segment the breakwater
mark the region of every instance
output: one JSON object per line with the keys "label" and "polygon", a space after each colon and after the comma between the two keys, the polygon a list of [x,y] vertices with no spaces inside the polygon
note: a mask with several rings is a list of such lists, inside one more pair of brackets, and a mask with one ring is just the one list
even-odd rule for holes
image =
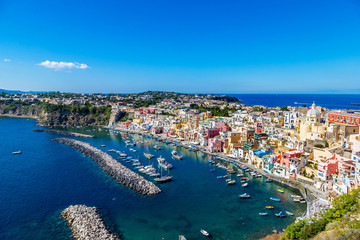
{"label": "breakwater", "polygon": [[77,140],[66,138],[57,138],[52,140],[61,143],[77,149],[78,151],[94,160],[102,169],[106,173],[117,181],[125,186],[130,188],[136,192],[143,195],[153,195],[157,194],[162,191],[153,183],[149,181],[144,178],[121,164],[108,154],[96,148],[88,143],[82,142]]}
{"label": "breakwater", "polygon": [[84,205],[71,205],[63,211],[61,214],[71,229],[73,233],[74,238],[78,240],[90,240],[94,239],[101,240],[121,240],[116,235],[110,232],[104,223],[96,207],[88,207]]}
{"label": "breakwater", "polygon": [[46,129],[36,129],[32,131],[37,132],[42,132],[58,134],[62,135],[78,137],[89,138],[94,138],[94,136],[86,134],[77,133],[73,132],[68,132],[56,130]]}

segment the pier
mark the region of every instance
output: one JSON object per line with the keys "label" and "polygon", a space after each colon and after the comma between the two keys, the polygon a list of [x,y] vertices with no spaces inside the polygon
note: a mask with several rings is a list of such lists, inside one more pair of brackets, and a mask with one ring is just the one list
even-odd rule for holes
{"label": "pier", "polygon": [[61,214],[71,229],[73,234],[74,238],[78,240],[90,240],[94,239],[101,240],[121,240],[115,234],[111,233],[105,225],[96,207],[88,207],[84,205],[71,205],[63,211]]}
{"label": "pier", "polygon": [[89,138],[94,138],[94,136],[86,134],[77,133],[73,132],[69,132],[56,130],[46,129],[36,129],[32,131],[37,132],[42,132],[58,134],[62,135],[78,137]]}
{"label": "pier", "polygon": [[153,183],[147,180],[143,177],[132,171],[123,165],[108,154],[96,148],[90,144],[76,140],[67,138],[57,138],[52,140],[61,143],[77,149],[78,151],[94,160],[101,168],[102,170],[114,179],[125,186],[130,188],[136,192],[143,195],[156,195],[162,191]]}

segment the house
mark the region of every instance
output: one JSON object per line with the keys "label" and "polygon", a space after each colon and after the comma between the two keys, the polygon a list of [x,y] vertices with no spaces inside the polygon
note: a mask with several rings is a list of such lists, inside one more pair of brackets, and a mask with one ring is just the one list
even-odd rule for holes
{"label": "house", "polygon": [[222,141],[218,138],[211,138],[209,139],[208,140],[208,148],[211,153],[218,152],[222,152],[224,142]]}

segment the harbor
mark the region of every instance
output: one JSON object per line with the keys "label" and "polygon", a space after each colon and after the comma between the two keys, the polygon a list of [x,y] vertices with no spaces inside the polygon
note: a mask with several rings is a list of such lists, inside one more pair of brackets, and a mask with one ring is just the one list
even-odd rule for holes
{"label": "harbor", "polygon": [[[214,239],[259,239],[276,230],[281,231],[306,211],[306,205],[292,200],[291,195],[300,195],[300,192],[275,181],[267,183],[265,177],[252,176],[250,171],[234,169],[237,173],[232,174],[225,168],[231,168],[231,163],[218,159],[214,160],[217,164],[211,164],[207,161],[214,158],[202,152],[174,146],[145,136],[126,134],[99,128],[75,128],[62,130],[94,135],[96,137],[83,140],[97,148],[104,144],[100,151],[106,152],[120,163],[160,188],[162,193],[149,197],[143,196],[121,185],[98,167],[96,162],[65,145],[50,141],[55,135],[46,133],[40,134],[31,131],[36,122],[19,119],[11,119],[5,129],[19,129],[7,135],[8,140],[17,139],[21,135],[24,140],[24,145],[17,148],[24,152],[20,155],[13,155],[9,152],[9,160],[5,161],[1,172],[9,180],[1,187],[6,187],[5,203],[11,201],[10,207],[14,213],[11,223],[2,222],[2,228],[6,228],[8,236],[0,235],[4,239],[16,239],[19,235],[24,239],[48,239],[49,234],[55,239],[71,239],[72,233],[66,223],[62,223],[60,212],[70,205],[83,204],[87,206],[93,206],[106,211],[109,223],[113,225],[114,233],[119,233],[120,239],[131,240],[148,239],[152,240],[165,239],[178,239],[180,234],[189,239],[199,239],[204,237],[199,230],[205,230],[212,235]],[[157,158],[161,156],[174,167],[169,170],[163,170],[164,177],[168,174],[173,177],[172,181],[161,184],[155,182],[154,178],[136,170],[133,161],[128,163],[117,157],[121,156],[112,149],[137,159],[143,166],[152,165],[160,173]],[[248,186],[244,188],[238,174],[243,174],[248,180]],[[172,157],[173,149],[182,156],[182,161]],[[252,198],[240,200],[239,195],[248,193]],[[8,169],[14,169],[20,173],[7,176]],[[126,140],[136,141],[136,146],[126,146]],[[287,216],[282,218],[274,216],[281,211]],[[236,180],[234,185],[228,185],[226,179]],[[280,198],[281,202],[272,202],[269,197]],[[150,159],[145,157],[144,152],[155,156]],[[39,178],[35,178],[28,174],[28,169]],[[1,208],[4,212],[8,205],[2,203]],[[161,150],[154,150],[155,145],[161,146]],[[292,212],[294,216],[287,215],[286,211]],[[228,176],[219,180],[216,176]],[[266,217],[258,214],[268,212]],[[21,206],[21,211],[16,211],[17,206]],[[276,189],[282,189],[285,193],[280,193]],[[19,185],[12,185],[13,182],[22,183]],[[4,148],[10,149],[5,143]],[[33,145],[33,139],[38,143]],[[272,205],[272,209],[265,208]],[[17,128],[21,126],[25,129]]]}

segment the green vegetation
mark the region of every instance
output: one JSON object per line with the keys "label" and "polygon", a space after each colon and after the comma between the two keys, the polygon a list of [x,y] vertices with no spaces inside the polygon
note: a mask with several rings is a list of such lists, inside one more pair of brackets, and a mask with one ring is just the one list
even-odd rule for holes
{"label": "green vegetation", "polygon": [[359,195],[360,189],[356,189],[348,194],[345,194],[337,198],[332,201],[333,208],[324,210],[318,216],[308,220],[302,220],[294,223],[288,226],[285,231],[285,239],[309,239],[315,237],[320,233],[323,235],[330,234],[331,238],[323,238],[326,239],[360,239],[360,224],[358,220],[360,211],[360,200]]}
{"label": "green vegetation", "polygon": [[283,106],[283,108],[282,106],[280,110],[283,111],[289,111],[288,107],[287,106]]}
{"label": "green vegetation", "polygon": [[228,117],[230,109],[227,107],[226,107],[222,109],[218,106],[215,106],[211,108],[204,107],[202,106],[194,105],[190,107],[193,109],[195,109],[199,111],[199,113],[210,111],[211,112],[213,116]]}
{"label": "green vegetation", "polygon": [[263,112],[264,109],[262,107],[254,106],[252,109],[253,111],[258,112]]}

